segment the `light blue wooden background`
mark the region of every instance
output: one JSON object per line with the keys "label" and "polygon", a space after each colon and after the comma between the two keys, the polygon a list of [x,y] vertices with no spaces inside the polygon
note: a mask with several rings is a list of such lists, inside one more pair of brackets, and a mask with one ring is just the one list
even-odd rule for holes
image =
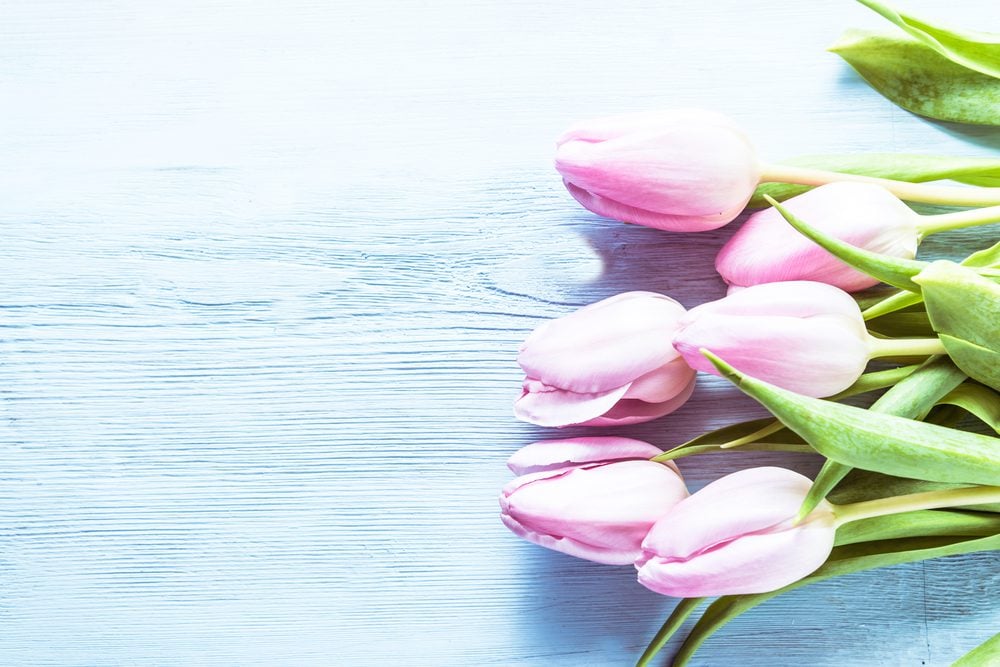
{"label": "light blue wooden background", "polygon": [[[429,2],[73,2],[0,2],[0,412],[0,664],[9,665],[616,665],[633,661],[673,603],[636,585],[632,569],[602,567],[543,550],[510,536],[497,519],[496,494],[509,476],[503,462],[519,445],[556,434],[513,421],[510,408],[521,378],[514,360],[517,344],[542,319],[626,289],[655,289],[693,305],[723,293],[710,261],[729,231],[682,237],[596,219],[571,202],[550,166],[554,137],[574,119],[629,110],[696,104],[728,112],[746,127],[767,160],[805,152],[900,151],[996,155],[1000,132],[928,123],[898,110],[870,91],[826,47],[846,26],[880,26],[880,19],[851,3],[629,1],[557,3],[433,0]],[[945,665],[998,629],[999,559],[987,554],[867,573],[805,589],[753,611],[705,645],[700,665]],[[682,413],[622,432],[667,447],[715,425],[761,413],[721,382],[706,379]],[[781,463],[814,472],[816,462],[786,455],[691,458],[683,467],[693,486],[752,463]],[[946,7],[955,22],[1000,30],[995,2],[980,0]],[[969,233],[934,239],[929,250],[944,253],[986,242]],[[931,0],[906,5],[941,15]]]}

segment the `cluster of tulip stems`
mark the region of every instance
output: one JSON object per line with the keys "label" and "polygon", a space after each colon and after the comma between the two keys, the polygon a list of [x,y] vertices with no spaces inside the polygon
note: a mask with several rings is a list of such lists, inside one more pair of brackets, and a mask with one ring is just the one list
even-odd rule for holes
{"label": "cluster of tulip stems", "polygon": [[[716,268],[729,287],[728,296],[687,310],[670,296],[649,292],[622,293],[540,325],[524,342],[517,360],[527,376],[513,410],[518,418],[544,427],[629,425],[660,418],[682,407],[694,390],[697,370],[725,377],[768,409],[774,418],[729,425],[664,452],[647,442],[605,435],[541,441],[525,446],[509,459],[515,477],[500,494],[501,518],[510,531],[541,546],[600,563],[635,566],[642,586],[682,600],[639,661],[646,664],[707,597],[716,597],[683,643],[674,664],[684,664],[703,640],[734,616],[792,587],[869,568],[1000,548],[1000,439],[983,433],[1000,423],[1000,243],[957,262],[915,260],[918,243],[928,234],[1000,221],[1000,188],[916,183],[848,173],[761,164],[747,138],[732,121],[716,112],[683,110],[623,115],[583,122],[559,139],[555,164],[573,198],[598,215],[673,232],[696,232],[724,226],[740,214],[763,182],[798,184],[812,188],[750,215],[717,255]],[[827,460],[814,481],[787,468],[763,467],[740,470],[689,494],[676,460],[686,456],[736,448],[819,453]],[[920,216],[901,200],[964,208],[932,216]],[[839,402],[843,398],[889,388],[867,409]],[[883,282],[898,289],[863,297],[850,294]],[[888,361],[878,371],[864,372],[873,357]]]}

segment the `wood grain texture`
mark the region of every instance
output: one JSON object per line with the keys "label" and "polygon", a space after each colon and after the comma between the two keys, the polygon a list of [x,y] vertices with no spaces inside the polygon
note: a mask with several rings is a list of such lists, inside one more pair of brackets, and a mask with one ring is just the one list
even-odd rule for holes
{"label": "wood grain texture", "polygon": [[[541,320],[626,289],[669,292],[689,306],[723,294],[710,260],[731,229],[688,237],[600,220],[573,205],[550,168],[552,140],[574,118],[634,109],[695,104],[728,112],[747,128],[767,160],[805,152],[900,151],[996,155],[1000,133],[919,121],[875,95],[825,48],[845,26],[878,27],[879,20],[853,4],[623,2],[545,3],[438,0],[427,2],[45,2],[0,2],[0,270],[0,663],[13,665],[615,665],[634,661],[673,603],[636,585],[632,569],[601,567],[519,542],[497,520],[496,494],[509,475],[503,462],[517,447],[554,433],[515,422],[509,409],[521,381],[514,357],[518,343]],[[696,665],[947,665],[1000,625],[1000,559],[983,553],[857,575],[796,591],[739,619],[704,646]],[[618,430],[665,447],[725,422],[762,414],[757,406],[715,378],[704,378],[688,407],[656,423]],[[741,466],[771,462],[815,472],[813,458],[739,453],[689,459],[683,470],[694,487]],[[995,229],[936,236],[924,252],[951,255],[996,239]],[[985,0],[949,7],[950,19],[973,26],[997,25],[996,8]],[[907,3],[933,14],[934,2]]]}

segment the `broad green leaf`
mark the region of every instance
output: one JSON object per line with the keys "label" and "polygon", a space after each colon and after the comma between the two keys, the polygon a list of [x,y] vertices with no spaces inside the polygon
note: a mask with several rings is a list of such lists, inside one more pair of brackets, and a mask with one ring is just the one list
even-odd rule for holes
{"label": "broad green leaf", "polygon": [[920,261],[886,256],[853,246],[813,227],[797,217],[781,204],[769,197],[765,197],[791,226],[838,258],[864,273],[896,287],[919,293],[920,289],[911,279],[929,265]]}
{"label": "broad green leaf", "polygon": [[646,667],[650,662],[662,649],[670,639],[680,628],[686,620],[706,598],[683,598],[678,603],[637,662],[635,667]]}
{"label": "broad green leaf", "polygon": [[984,537],[1000,533],[1000,515],[990,512],[960,511],[950,510],[922,510],[866,519],[848,523],[839,528],[836,535],[836,546],[879,540],[894,539],[927,536],[945,536]]}
{"label": "broad green leaf", "polygon": [[992,246],[971,254],[959,263],[964,266],[971,267],[1000,267],[1000,241]]}
{"label": "broad green leaf", "polygon": [[709,606],[682,645],[673,663],[674,667],[681,667],[686,664],[704,641],[732,619],[766,601],[788,591],[816,582],[865,570],[953,555],[995,550],[1000,548],[1000,534],[979,538],[922,537],[868,542],[835,547],[826,563],[813,573],[803,579],[775,591],[752,595],[724,596],[719,598]]}
{"label": "broad green leaf", "polygon": [[1000,433],[1000,393],[982,385],[969,383],[964,383],[950,392],[939,401],[939,402],[957,406],[972,414],[982,421],[995,431]]}
{"label": "broad green leaf", "polygon": [[842,464],[897,476],[956,483],[1000,485],[1000,439],[799,395],[740,373],[724,361],[707,351],[702,351],[719,371],[746,393],[760,402],[775,416],[823,455]]}
{"label": "broad green leaf", "polygon": [[[878,399],[868,410],[911,419],[921,419],[940,399],[962,383],[967,377],[946,357],[930,358],[916,370],[902,379]],[[851,470],[851,466],[828,459],[814,481],[797,515],[797,520],[809,514]]]}
{"label": "broad green leaf", "polygon": [[946,334],[938,334],[948,354],[960,368],[967,372],[970,377],[996,389],[1000,389],[1000,353]]}
{"label": "broad green leaf", "polygon": [[934,328],[940,335],[945,348],[958,366],[971,377],[995,388],[1000,388],[1000,285],[978,274],[971,269],[943,259],[932,263],[912,280],[921,287],[928,316]]}
{"label": "broad green leaf", "polygon": [[920,286],[923,293],[927,314],[935,331],[964,340],[989,349],[1000,348],[1000,285],[979,275],[975,271],[946,260],[938,260],[930,264],[912,280]]}
{"label": "broad green leaf", "polygon": [[953,663],[951,667],[981,667],[1000,664],[1000,633],[998,633]]}
{"label": "broad green leaf", "polygon": [[[863,154],[808,155],[782,160],[784,165],[919,183],[941,180],[950,180],[980,186],[1000,186],[1000,158],[959,157],[913,154],[879,153]],[[764,194],[781,201],[810,190],[812,186],[777,182],[760,184],[748,204],[749,208],[759,208],[767,206]]]}
{"label": "broad green leaf", "polygon": [[974,71],[953,62],[917,40],[898,33],[882,33],[858,30],[847,30],[828,50],[842,57],[873,88],[896,105],[919,115],[945,121],[987,125],[1000,125],[1000,79]]}
{"label": "broad green leaf", "polygon": [[876,0],[857,0],[862,4],[868,7],[905,31],[910,35],[954,63],[992,77],[1000,78],[1000,35],[982,32],[943,27],[898,10]]}

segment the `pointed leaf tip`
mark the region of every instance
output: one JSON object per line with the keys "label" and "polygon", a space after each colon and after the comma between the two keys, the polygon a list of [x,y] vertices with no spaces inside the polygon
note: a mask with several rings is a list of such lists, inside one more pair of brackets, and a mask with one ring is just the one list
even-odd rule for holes
{"label": "pointed leaf tip", "polygon": [[744,378],[743,374],[706,348],[699,348],[699,352],[711,362],[723,377],[738,385]]}

